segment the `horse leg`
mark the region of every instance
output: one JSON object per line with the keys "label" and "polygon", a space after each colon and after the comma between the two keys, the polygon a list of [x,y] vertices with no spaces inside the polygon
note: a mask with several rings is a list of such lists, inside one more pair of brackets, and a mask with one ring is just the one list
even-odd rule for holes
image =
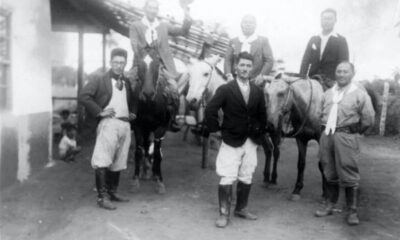
{"label": "horse leg", "polygon": [[273,166],[271,179],[271,183],[273,184],[277,184],[277,167],[278,161],[280,157],[280,151],[279,146],[280,142],[280,138],[276,136],[272,137],[271,139],[273,147],[273,159],[274,157]]}
{"label": "horse leg", "polygon": [[270,179],[271,163],[272,151],[273,147],[271,143],[268,135],[265,135],[262,139],[261,145],[262,145],[264,151],[265,157],[265,165],[263,174],[264,176],[264,180],[263,180],[265,185],[268,186],[269,182],[270,184]]}
{"label": "horse leg", "polygon": [[307,146],[308,140],[300,139],[301,138],[296,138],[296,142],[298,147],[298,163],[297,167],[298,169],[298,173],[295,188],[290,199],[295,201],[300,200],[300,192],[303,187],[304,173],[306,162],[306,156]]}
{"label": "horse leg", "polygon": [[157,183],[157,190],[156,188],[157,193],[162,194],[163,194],[166,192],[164,182],[163,184],[163,180],[161,170],[161,163],[162,159],[161,146],[162,140],[159,138],[155,138],[154,141],[154,154],[153,171],[154,177]]}
{"label": "horse leg", "polygon": [[150,171],[151,165],[151,155],[149,151],[151,143],[150,134],[151,133],[147,132],[144,135],[144,140],[145,138],[144,145],[144,157],[142,163],[142,168],[143,170],[142,177],[144,180],[148,180],[151,179],[151,175]]}
{"label": "horse leg", "polygon": [[327,185],[327,181],[323,172],[323,170],[321,162],[319,160],[318,165],[318,167],[321,173],[322,181],[322,201],[324,202],[326,201],[328,196],[327,195],[326,187]]}

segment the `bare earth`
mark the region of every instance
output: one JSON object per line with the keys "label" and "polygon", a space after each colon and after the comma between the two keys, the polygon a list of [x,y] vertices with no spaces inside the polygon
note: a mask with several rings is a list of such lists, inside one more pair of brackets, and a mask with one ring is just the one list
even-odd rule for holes
{"label": "bare earth", "polygon": [[302,199],[296,202],[288,200],[296,179],[297,150],[293,139],[286,139],[283,144],[277,186],[266,188],[262,185],[263,153],[259,149],[259,166],[256,172],[250,200],[250,207],[260,218],[256,221],[247,221],[233,217],[230,225],[225,229],[214,228],[214,221],[217,215],[217,189],[218,179],[213,169],[216,151],[211,149],[210,155],[211,163],[210,169],[202,170],[200,166],[201,148],[195,145],[193,140],[183,143],[181,134],[169,134],[165,141],[163,150],[164,158],[163,167],[167,193],[159,196],[155,191],[155,184],[150,181],[142,181],[142,190],[137,193],[129,193],[129,181],[133,166],[122,175],[120,192],[132,197],[129,203],[119,204],[117,211],[108,211],[100,209],[96,206],[96,195],[94,191],[94,176],[89,164],[91,149],[86,146],[78,159],[78,163],[57,162],[55,167],[44,170],[29,181],[9,188],[1,192],[0,236],[2,240],[41,239],[45,240],[94,239],[158,240],[215,239],[243,240],[252,239],[296,239],[300,240],[325,239],[360,239],[365,240],[400,239],[400,141],[392,138],[369,137],[362,139],[362,148],[363,158],[360,164],[362,177],[361,186],[362,190],[360,212],[361,226],[349,227],[344,222],[344,213],[321,219],[313,217],[314,210],[322,207],[320,202],[321,182],[317,164],[317,142],[310,143]]}

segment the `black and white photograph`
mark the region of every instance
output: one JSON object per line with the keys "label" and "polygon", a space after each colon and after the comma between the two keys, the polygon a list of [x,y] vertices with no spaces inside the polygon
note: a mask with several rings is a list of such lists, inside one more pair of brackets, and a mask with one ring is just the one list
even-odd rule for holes
{"label": "black and white photograph", "polygon": [[0,240],[9,240],[321,240],[400,240],[400,0],[213,0],[0,0]]}

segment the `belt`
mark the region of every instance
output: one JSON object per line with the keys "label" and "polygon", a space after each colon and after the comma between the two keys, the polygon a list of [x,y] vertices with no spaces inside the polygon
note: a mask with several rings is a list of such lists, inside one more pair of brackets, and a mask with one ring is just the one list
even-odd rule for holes
{"label": "belt", "polygon": [[[344,126],[342,127],[337,127],[335,128],[335,132],[340,132],[345,133],[352,134],[354,133],[349,126]],[[326,127],[327,126],[323,125],[321,127],[322,131],[324,131]]]}
{"label": "belt", "polygon": [[126,122],[129,122],[129,118],[127,117],[117,117],[116,119]]}

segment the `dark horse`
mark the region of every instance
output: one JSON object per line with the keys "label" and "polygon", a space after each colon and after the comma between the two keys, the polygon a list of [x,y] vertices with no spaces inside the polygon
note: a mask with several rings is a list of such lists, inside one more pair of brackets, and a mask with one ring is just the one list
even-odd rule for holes
{"label": "dark horse", "polygon": [[[166,71],[158,56],[151,58],[149,54],[140,64],[138,68],[138,86],[134,89],[136,96],[139,96],[137,118],[133,123],[133,127],[136,141],[135,164],[135,170],[133,178],[133,191],[139,190],[140,185],[139,180],[145,173],[140,174],[142,169],[146,173],[152,164],[153,179],[157,184],[157,192],[161,194],[165,193],[165,188],[162,175],[161,166],[162,159],[161,146],[163,138],[168,128],[171,117],[168,108],[168,102],[165,95],[165,91],[167,86]],[[154,146],[153,154],[149,153],[149,148],[153,142]]]}

